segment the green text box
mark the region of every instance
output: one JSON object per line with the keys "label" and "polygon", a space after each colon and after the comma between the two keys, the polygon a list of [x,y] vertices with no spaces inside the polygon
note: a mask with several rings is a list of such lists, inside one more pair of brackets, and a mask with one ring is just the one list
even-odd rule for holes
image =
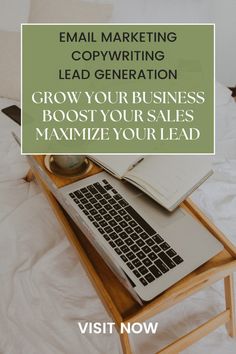
{"label": "green text box", "polygon": [[151,25],[145,24],[123,25],[45,25],[22,25],[22,74],[23,82],[22,104],[23,110],[22,153],[136,153],[214,153],[214,26],[210,24],[205,25]]}

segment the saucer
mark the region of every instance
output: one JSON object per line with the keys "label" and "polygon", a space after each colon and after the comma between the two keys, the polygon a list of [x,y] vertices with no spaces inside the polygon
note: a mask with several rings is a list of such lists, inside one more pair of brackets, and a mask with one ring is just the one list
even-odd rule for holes
{"label": "saucer", "polygon": [[79,177],[81,177],[87,174],[91,169],[93,165],[93,164],[89,159],[85,158],[85,160],[81,166],[73,168],[74,169],[64,169],[57,165],[52,155],[46,155],[44,161],[45,166],[49,172],[58,176],[70,178]]}

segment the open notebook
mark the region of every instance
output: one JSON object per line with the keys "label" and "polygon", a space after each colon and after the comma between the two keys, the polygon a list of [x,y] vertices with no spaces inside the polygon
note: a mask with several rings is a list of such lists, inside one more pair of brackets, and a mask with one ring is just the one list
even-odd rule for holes
{"label": "open notebook", "polygon": [[152,155],[148,156],[128,155],[93,155],[89,157],[100,165],[106,170],[117,178],[126,180],[144,192],[165,208],[170,211],[174,210],[181,202],[212,174],[211,163],[211,159],[209,156],[187,155]]}

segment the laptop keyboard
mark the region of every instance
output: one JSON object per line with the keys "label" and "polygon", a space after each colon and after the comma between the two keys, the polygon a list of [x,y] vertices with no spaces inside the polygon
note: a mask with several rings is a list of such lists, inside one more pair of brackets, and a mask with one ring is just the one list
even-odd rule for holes
{"label": "laptop keyboard", "polygon": [[152,282],[184,261],[177,253],[164,239],[164,238],[153,229],[118,192],[105,178],[101,182],[97,182],[86,187],[84,187],[69,194],[70,196],[80,209],[94,225],[106,241],[110,245],[138,279],[145,286]]}

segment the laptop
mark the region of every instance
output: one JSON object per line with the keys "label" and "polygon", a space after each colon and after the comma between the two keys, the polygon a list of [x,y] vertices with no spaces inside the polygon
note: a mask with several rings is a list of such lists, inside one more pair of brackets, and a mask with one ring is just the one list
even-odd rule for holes
{"label": "laptop", "polygon": [[125,182],[118,180],[105,172],[101,172],[95,175],[76,182],[64,187],[59,190],[67,210],[109,266],[131,293],[139,302],[151,300],[224,249],[223,245],[210,234],[206,228],[180,207],[171,213],[167,211],[138,189]]}

